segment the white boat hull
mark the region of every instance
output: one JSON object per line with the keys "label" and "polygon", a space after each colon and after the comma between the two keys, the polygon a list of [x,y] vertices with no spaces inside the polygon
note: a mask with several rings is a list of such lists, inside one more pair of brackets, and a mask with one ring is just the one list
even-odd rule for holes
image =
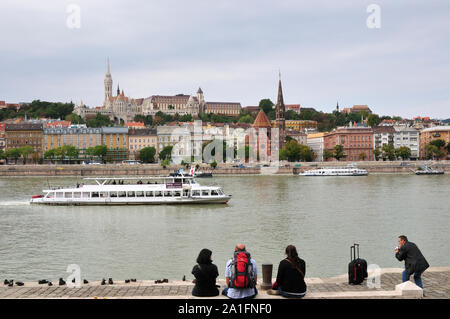
{"label": "white boat hull", "polygon": [[31,199],[30,204],[53,205],[73,206],[96,205],[108,206],[109,205],[113,206],[118,205],[167,205],[190,204],[226,204],[230,200],[231,196],[218,196],[214,198],[208,197],[209,198],[196,197],[180,198],[172,199],[174,198],[148,199],[116,199],[87,199],[65,199],[63,198],[59,199],[35,198]]}
{"label": "white boat hull", "polygon": [[368,174],[367,170],[358,168],[353,165],[349,165],[346,167],[332,167],[326,168],[314,169],[300,173],[299,172],[299,176],[364,176],[368,175]]}

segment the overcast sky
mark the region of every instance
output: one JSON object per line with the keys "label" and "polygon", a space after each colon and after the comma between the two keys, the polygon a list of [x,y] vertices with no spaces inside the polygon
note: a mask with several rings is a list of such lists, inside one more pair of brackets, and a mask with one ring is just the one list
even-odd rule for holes
{"label": "overcast sky", "polygon": [[[207,101],[241,102],[242,106],[257,105],[260,99],[269,98],[276,102],[278,73],[281,69],[285,104],[298,104],[328,112],[334,109],[338,100],[341,108],[366,103],[375,113],[408,117],[420,115],[441,118],[450,118],[450,1],[380,0],[279,1],[211,0],[118,1],[0,0],[0,100],[15,102],[40,100],[84,102],[91,107],[103,104],[106,57],[110,58],[114,92],[118,83],[128,96],[139,98],[153,95],[194,94],[200,85]],[[66,23],[69,15],[66,11],[68,4],[77,4],[81,10],[81,28],[69,28]],[[369,15],[367,8],[372,3],[381,7],[381,28],[368,28],[366,22]]]}

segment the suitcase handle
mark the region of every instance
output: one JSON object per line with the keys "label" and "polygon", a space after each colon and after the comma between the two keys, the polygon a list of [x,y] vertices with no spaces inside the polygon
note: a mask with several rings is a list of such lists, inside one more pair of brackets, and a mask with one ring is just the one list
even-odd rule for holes
{"label": "suitcase handle", "polygon": [[[354,244],[354,245],[350,247],[350,252],[351,260],[349,261],[352,261],[356,259],[356,254],[358,257],[359,259],[359,244],[355,243]],[[356,253],[356,247],[357,249],[357,255]]]}

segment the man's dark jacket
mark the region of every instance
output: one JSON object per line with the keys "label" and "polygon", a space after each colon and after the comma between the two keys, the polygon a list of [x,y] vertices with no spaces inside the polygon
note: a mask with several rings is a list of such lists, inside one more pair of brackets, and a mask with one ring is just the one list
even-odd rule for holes
{"label": "man's dark jacket", "polygon": [[429,265],[425,258],[422,254],[418,247],[412,242],[406,242],[399,250],[396,254],[396,258],[400,261],[405,260],[405,267],[406,271],[409,276],[416,272],[422,272],[426,270],[429,266]]}

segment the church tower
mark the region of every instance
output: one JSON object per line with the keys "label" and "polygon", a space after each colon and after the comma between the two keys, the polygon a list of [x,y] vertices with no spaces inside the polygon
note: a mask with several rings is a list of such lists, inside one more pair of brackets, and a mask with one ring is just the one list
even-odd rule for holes
{"label": "church tower", "polygon": [[104,104],[105,106],[107,102],[112,95],[112,87],[113,83],[112,78],[110,73],[110,69],[109,58],[107,60],[107,67],[104,82],[104,91],[105,99]]}
{"label": "church tower", "polygon": [[205,109],[205,104],[203,92],[200,86],[197,92],[197,98],[199,105],[199,113],[204,113]]}
{"label": "church tower", "polygon": [[281,79],[281,73],[279,73],[279,80],[278,95],[276,107],[276,126],[279,130],[279,150],[280,150],[284,147],[285,143],[285,106],[283,98]]}

